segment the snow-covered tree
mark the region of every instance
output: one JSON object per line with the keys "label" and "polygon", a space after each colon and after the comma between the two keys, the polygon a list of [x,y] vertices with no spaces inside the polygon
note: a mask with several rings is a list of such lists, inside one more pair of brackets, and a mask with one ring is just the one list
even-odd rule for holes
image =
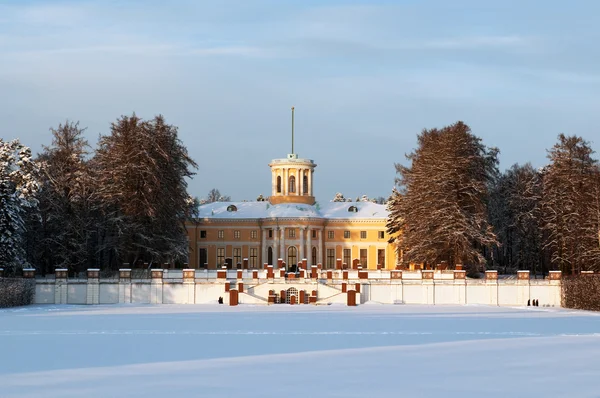
{"label": "snow-covered tree", "polygon": [[496,178],[493,184],[490,199],[489,208],[490,220],[498,237],[500,245],[494,252],[493,265],[504,270],[530,270],[536,275],[538,271],[543,271],[541,237],[539,206],[541,195],[541,174],[528,163],[522,166],[516,164]]}
{"label": "snow-covered tree", "polygon": [[183,224],[189,213],[190,205],[186,179],[194,174],[190,169],[197,167],[177,135],[177,128],[166,123],[162,115],[146,122],[135,115],[122,117],[111,125],[111,135],[101,137],[94,161],[98,174],[98,195],[109,233],[103,241],[101,248],[110,258],[109,263],[116,265],[122,262],[134,263],[139,260],[150,262],[169,262],[187,258],[188,250],[186,232]]}
{"label": "snow-covered tree", "polygon": [[85,129],[80,128],[78,123],[66,121],[55,129],[50,130],[53,136],[52,145],[44,148],[37,160],[43,165],[40,181],[42,189],[38,197],[41,223],[30,223],[30,240],[35,239],[36,243],[32,248],[33,253],[29,253],[44,273],[57,267],[68,268],[76,273],[97,265],[94,255],[97,242],[94,235],[99,226],[93,199],[96,185],[86,158],[89,153],[89,146],[83,135]]}
{"label": "snow-covered tree", "polygon": [[392,211],[388,225],[388,231],[400,233],[398,249],[405,263],[420,263],[435,264],[445,260],[450,264],[481,264],[485,262],[483,249],[497,244],[497,240],[487,219],[488,184],[497,171],[497,149],[486,148],[465,123],[458,122],[450,126],[439,129],[424,130],[418,137],[418,148],[406,157],[413,164],[409,167],[396,163],[398,193],[393,195],[388,208]]}
{"label": "snow-covered tree", "polygon": [[600,270],[600,208],[598,199],[600,175],[597,159],[592,157],[594,152],[587,141],[580,137],[560,134],[557,143],[547,152],[551,163],[542,170],[542,190],[541,208],[543,229],[545,233],[544,248],[550,253],[550,260],[554,267],[564,272],[575,273],[584,270]]}
{"label": "snow-covered tree", "polygon": [[336,193],[334,199],[333,198],[332,202],[345,202],[347,201],[342,193]]}
{"label": "snow-covered tree", "polygon": [[10,272],[28,266],[24,245],[24,235],[26,231],[24,220],[26,209],[35,209],[38,204],[36,197],[39,190],[39,184],[36,177],[39,172],[39,165],[31,158],[31,150],[23,145],[17,140],[7,142],[0,139],[0,267],[5,268]]}

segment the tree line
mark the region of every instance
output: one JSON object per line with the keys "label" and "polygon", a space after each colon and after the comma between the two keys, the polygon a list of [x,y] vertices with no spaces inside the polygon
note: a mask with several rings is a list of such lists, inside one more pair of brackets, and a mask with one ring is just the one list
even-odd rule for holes
{"label": "tree line", "polygon": [[0,265],[8,274],[26,266],[34,266],[42,273],[52,272],[56,267],[64,267],[75,273],[91,268],[116,269],[124,263],[173,263],[187,261],[188,249],[185,221],[194,210],[194,201],[187,193],[187,179],[193,175],[196,165],[179,139],[177,128],[169,124],[159,115],[150,120],[144,120],[134,115],[121,117],[111,124],[109,134],[100,135],[96,148],[92,149],[78,123],[68,121],[51,130],[52,143],[33,159],[30,150],[17,141],[5,142],[0,139],[0,248]]}
{"label": "tree line", "polygon": [[390,214],[387,227],[397,248],[400,265],[433,266],[446,263],[450,268],[460,264],[465,265],[475,276],[482,266],[504,272],[530,269],[536,276],[545,274],[550,270],[560,270],[571,275],[584,271],[600,271],[600,167],[589,142],[581,137],[560,134],[555,145],[547,150],[548,164],[538,169],[527,163],[522,165],[516,164],[501,173],[498,167],[499,149],[485,146],[480,138],[474,135],[466,123],[458,122],[442,128],[425,129],[417,137],[417,148],[405,156],[411,165],[396,164],[396,186],[388,203]]}

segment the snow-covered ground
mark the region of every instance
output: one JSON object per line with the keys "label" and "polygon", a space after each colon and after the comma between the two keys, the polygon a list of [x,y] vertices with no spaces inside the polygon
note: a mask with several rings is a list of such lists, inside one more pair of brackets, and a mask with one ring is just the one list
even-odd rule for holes
{"label": "snow-covered ground", "polygon": [[40,306],[0,310],[0,397],[384,397],[600,397],[600,314],[562,309],[467,306],[396,306],[365,305],[354,308],[342,306],[245,306],[231,307],[215,305],[112,305],[108,306]]}

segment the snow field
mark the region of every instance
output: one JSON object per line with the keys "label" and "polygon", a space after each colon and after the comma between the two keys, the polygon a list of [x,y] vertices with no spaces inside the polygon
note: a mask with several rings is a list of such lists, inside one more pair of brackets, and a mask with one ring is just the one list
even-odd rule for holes
{"label": "snow field", "polygon": [[194,396],[210,397],[331,396],[356,397],[400,396],[415,397],[452,396],[469,397],[539,396],[554,397],[597,397],[600,385],[600,317],[595,313],[560,309],[488,307],[484,306],[402,306],[365,305],[355,308],[340,306],[244,306],[232,307],[212,305],[112,305],[108,306],[39,306],[0,310],[0,397],[94,397],[123,396],[133,397]]}

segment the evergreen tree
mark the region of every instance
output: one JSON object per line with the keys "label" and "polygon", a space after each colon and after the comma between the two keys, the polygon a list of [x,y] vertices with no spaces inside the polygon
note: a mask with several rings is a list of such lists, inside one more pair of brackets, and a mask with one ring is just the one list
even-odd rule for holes
{"label": "evergreen tree", "polygon": [[7,142],[0,139],[0,266],[10,272],[28,266],[24,244],[24,237],[26,230],[24,218],[26,214],[26,209],[35,209],[38,204],[36,196],[39,190],[39,185],[36,176],[39,171],[39,165],[32,160],[30,148],[24,146],[17,140]]}
{"label": "evergreen tree", "polygon": [[191,199],[187,193],[187,178],[195,174],[189,169],[197,166],[189,156],[186,149],[177,136],[177,128],[166,123],[162,115],[145,122],[135,115],[122,117],[112,124],[110,135],[101,137],[95,159],[98,172],[98,196],[107,225],[100,249],[106,253],[108,264],[117,265],[121,262],[135,263],[139,260],[150,262],[172,262],[187,258],[188,246],[184,222],[191,208]]}
{"label": "evergreen tree", "polygon": [[483,264],[485,260],[482,249],[497,245],[497,240],[487,220],[488,186],[497,172],[497,149],[485,147],[465,123],[458,122],[450,126],[439,129],[424,130],[418,137],[418,148],[406,157],[412,162],[410,168],[396,163],[398,193],[392,195],[389,207],[391,215],[387,231],[399,233],[397,244],[404,264],[413,263],[435,264],[444,260],[451,264]]}
{"label": "evergreen tree", "polygon": [[598,200],[598,177],[599,171],[597,160],[592,157],[594,152],[587,141],[577,136],[566,136],[560,133],[557,144],[547,152],[551,163],[542,171],[542,181],[543,191],[541,203],[542,221],[545,234],[544,247],[549,252],[551,264],[564,272],[575,273],[585,270],[600,270],[600,257],[599,236],[600,226]]}
{"label": "evergreen tree", "polygon": [[42,188],[39,196],[41,223],[31,223],[30,232],[30,240],[35,239],[34,253],[29,254],[45,273],[57,267],[67,268],[74,272],[80,272],[95,265],[94,253],[96,241],[94,237],[98,222],[95,216],[93,198],[95,186],[87,159],[89,145],[83,137],[84,129],[79,128],[79,124],[68,121],[51,130],[53,137],[51,146],[44,148],[38,159],[43,165],[40,181]]}
{"label": "evergreen tree", "polygon": [[494,265],[505,270],[530,270],[535,274],[541,270],[542,251],[541,246],[541,231],[539,223],[539,206],[541,195],[541,175],[528,163],[522,166],[515,164],[495,180],[492,189],[489,210],[491,222],[498,237],[501,246],[495,250]]}

